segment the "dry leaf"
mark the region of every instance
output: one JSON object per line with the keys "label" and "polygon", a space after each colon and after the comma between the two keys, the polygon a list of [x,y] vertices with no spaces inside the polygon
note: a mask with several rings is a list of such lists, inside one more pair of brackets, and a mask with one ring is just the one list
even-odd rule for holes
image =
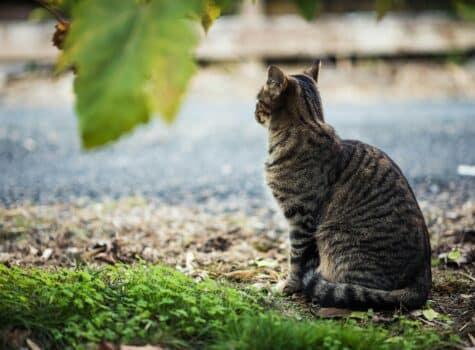
{"label": "dry leaf", "polygon": [[336,308],[320,308],[316,314],[320,317],[327,318],[339,318],[348,317],[352,314],[352,310],[348,309]]}
{"label": "dry leaf", "polygon": [[65,39],[70,26],[70,23],[66,21],[59,23],[55,25],[55,31],[52,39],[54,46],[61,50],[63,49]]}
{"label": "dry leaf", "polygon": [[26,343],[29,349],[32,350],[41,350],[41,347],[36,344],[36,343],[31,340],[32,339],[27,338],[26,341]]}
{"label": "dry leaf", "polygon": [[242,282],[251,281],[254,277],[256,275],[257,271],[253,270],[239,270],[231,272],[230,272],[223,275],[227,278],[235,281]]}
{"label": "dry leaf", "polygon": [[107,263],[113,265],[117,262],[113,257],[104,252],[97,254],[94,258],[95,260],[99,260]]}
{"label": "dry leaf", "polygon": [[97,350],[116,350],[117,347],[113,344],[114,343],[108,342],[103,341],[97,345]]}
{"label": "dry leaf", "polygon": [[275,260],[266,258],[266,259],[255,260],[257,261],[255,262],[258,267],[266,267],[273,268],[278,266],[279,265],[277,261]]}

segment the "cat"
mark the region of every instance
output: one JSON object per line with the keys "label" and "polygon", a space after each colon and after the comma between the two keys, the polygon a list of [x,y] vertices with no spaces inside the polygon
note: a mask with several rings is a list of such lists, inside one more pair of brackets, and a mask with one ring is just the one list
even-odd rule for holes
{"label": "cat", "polygon": [[267,81],[258,93],[255,114],[256,121],[268,128],[268,159],[265,165],[266,182],[289,224],[290,247],[289,272],[283,291],[286,295],[301,292],[314,303],[323,307],[366,308],[397,308],[414,309],[424,305],[431,290],[431,252],[427,226],[411,187],[400,169],[390,157],[377,148],[359,141],[341,139],[325,120],[320,94],[317,85],[320,66],[319,61],[302,74],[288,75],[276,66],[269,66],[267,74]]}

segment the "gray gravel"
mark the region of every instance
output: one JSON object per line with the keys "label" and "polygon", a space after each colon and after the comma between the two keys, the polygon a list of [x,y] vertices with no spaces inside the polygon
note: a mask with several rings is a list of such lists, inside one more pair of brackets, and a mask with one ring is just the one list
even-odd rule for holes
{"label": "gray gravel", "polygon": [[[73,109],[68,107],[27,107],[18,103],[0,104],[0,203],[9,206],[25,202],[44,203],[69,201],[81,198],[97,199],[104,197],[114,198],[131,195],[142,195],[154,200],[175,204],[206,204],[210,207],[219,206],[221,210],[248,209],[261,206],[268,200],[262,172],[266,149],[266,131],[254,122],[253,115],[254,100],[246,98],[205,99],[192,95],[186,102],[177,123],[168,128],[158,120],[137,130],[133,134],[110,146],[93,152],[85,152],[80,149]],[[456,169],[459,164],[475,164],[475,101],[452,101],[397,103],[366,105],[326,105],[326,117],[342,137],[362,140],[385,150],[404,170],[421,199],[450,189],[453,202],[475,197],[475,178],[457,176]]]}

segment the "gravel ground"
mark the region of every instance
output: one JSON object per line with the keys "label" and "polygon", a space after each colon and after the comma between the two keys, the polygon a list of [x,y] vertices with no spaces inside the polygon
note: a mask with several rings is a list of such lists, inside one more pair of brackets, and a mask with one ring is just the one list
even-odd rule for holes
{"label": "gravel ground", "polygon": [[[211,81],[201,78],[194,84],[177,121],[172,127],[165,126],[158,120],[137,130],[114,145],[92,152],[80,151],[72,100],[57,86],[47,82],[32,82],[28,88],[9,91],[15,98],[0,97],[0,204],[11,206],[27,202],[40,203],[68,202],[80,198],[98,199],[140,195],[163,203],[184,205],[205,204],[208,208],[223,211],[237,209],[251,211],[259,207],[271,205],[264,184],[262,169],[266,151],[266,131],[255,123],[253,118],[254,92],[248,87],[243,90],[234,87],[232,79],[225,76]],[[325,104],[326,116],[342,137],[362,140],[385,150],[402,168],[414,186],[420,200],[439,200],[449,206],[475,198],[475,177],[463,177],[456,175],[459,164],[475,164],[475,100],[446,99],[411,102],[384,102],[357,104],[347,104],[333,101]]]}

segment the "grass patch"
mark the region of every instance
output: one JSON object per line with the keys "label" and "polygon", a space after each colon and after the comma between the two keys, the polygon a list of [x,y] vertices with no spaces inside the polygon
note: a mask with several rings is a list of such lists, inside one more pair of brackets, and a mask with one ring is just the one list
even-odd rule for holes
{"label": "grass patch", "polygon": [[[32,269],[8,268],[0,264],[0,331],[7,332],[16,329],[27,329],[31,337],[45,348],[85,348],[90,344],[96,344],[103,340],[126,344],[139,344],[154,343],[176,348],[255,349],[409,349],[442,348],[446,345],[436,333],[418,329],[416,325],[406,325],[396,331],[397,327],[387,329],[369,323],[362,327],[352,320],[334,321],[325,320],[299,321],[278,315],[264,304],[264,296],[255,291],[238,289],[210,280],[197,282],[181,273],[167,267],[139,264],[134,266],[120,265],[94,269],[86,267],[78,270],[62,269],[47,271]],[[0,348],[6,348],[10,344],[0,344]]]}
{"label": "grass patch", "polygon": [[222,332],[219,340],[213,349],[234,349],[238,350],[257,349],[281,350],[292,349],[330,349],[334,350],[341,349],[425,349],[429,348],[433,349],[442,348],[449,345],[441,341],[438,335],[429,331],[418,330],[411,325],[405,325],[397,336],[395,332],[396,328],[402,325],[401,323],[389,330],[370,324],[363,327],[353,320],[337,321],[332,320],[302,321],[297,321],[280,317],[274,314],[243,318],[237,322],[228,323],[226,331]]}
{"label": "grass patch", "polygon": [[38,269],[22,270],[18,268],[9,269],[0,264],[0,328],[24,328],[30,330],[41,343],[46,344],[48,348],[55,344],[60,348],[67,346],[76,348],[88,343],[97,343],[102,340],[125,343],[159,343],[183,347],[189,344],[200,344],[208,341],[223,327],[225,322],[237,319],[238,315],[254,313],[260,310],[260,306],[252,296],[241,291],[219,285],[210,280],[197,283],[183,274],[166,267],[145,265],[106,267],[99,270],[86,269],[75,271],[63,269],[48,273]]}

